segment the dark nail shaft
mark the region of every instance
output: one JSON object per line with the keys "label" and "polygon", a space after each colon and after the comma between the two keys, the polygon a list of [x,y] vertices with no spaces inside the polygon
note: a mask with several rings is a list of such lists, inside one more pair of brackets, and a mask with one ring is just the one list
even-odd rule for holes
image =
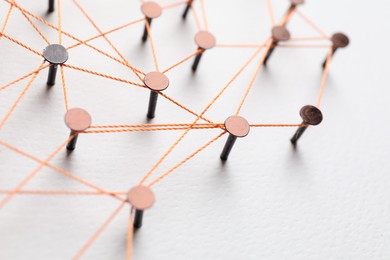
{"label": "dark nail shaft", "polygon": [[53,0],[49,0],[49,5],[48,12],[54,12],[54,5],[55,1]]}
{"label": "dark nail shaft", "polygon": [[[325,68],[328,57],[326,57],[324,62],[323,62],[322,66],[323,70]],[[332,55],[333,57],[336,52],[338,48],[333,48],[332,53]]]}
{"label": "dark nail shaft", "polygon": [[182,16],[183,19],[186,19],[188,13],[191,7],[191,3],[189,1],[188,4],[187,4],[183,13]]}
{"label": "dark nail shaft", "polygon": [[49,71],[47,83],[48,86],[52,86],[55,85],[56,76],[57,72],[58,65],[54,64],[53,64],[49,67]]}
{"label": "dark nail shaft", "polygon": [[72,131],[71,130],[70,136],[74,135],[74,138],[68,142],[66,149],[67,147],[67,150],[72,151],[76,148],[77,138],[78,140],[78,134]]}
{"label": "dark nail shaft", "polygon": [[226,142],[222,152],[220,156],[221,160],[225,161],[227,160],[230,153],[234,145],[236,140],[237,140],[237,137],[230,134]]}
{"label": "dark nail shaft", "polygon": [[[148,38],[148,35],[147,26],[145,25],[144,31],[142,39],[143,43],[144,41],[145,43]],[[147,18],[147,21],[149,25],[149,28],[151,28],[152,19],[151,18]]]}
{"label": "dark nail shaft", "polygon": [[264,58],[264,63],[262,63],[266,66],[268,61],[275,49],[276,45],[277,44],[273,44],[268,52],[268,53],[265,59]]}
{"label": "dark nail shaft", "polygon": [[[292,140],[290,140],[293,145],[296,145],[297,142],[302,135],[306,130],[309,127],[307,126],[301,126],[301,128],[300,126],[294,135],[291,139]],[[301,123],[304,124],[305,124],[305,122]]]}
{"label": "dark nail shaft", "polygon": [[134,224],[133,224],[135,228],[140,228],[142,225],[143,215],[143,211],[137,210],[135,210]]}
{"label": "dark nail shaft", "polygon": [[150,96],[148,110],[147,117],[149,118],[153,118],[155,117],[156,105],[157,107],[158,94],[157,92],[151,91]]}
{"label": "dark nail shaft", "polygon": [[200,61],[203,54],[203,52],[202,52],[198,54],[197,54],[195,58],[194,62],[192,66],[192,70],[194,73],[197,69]]}

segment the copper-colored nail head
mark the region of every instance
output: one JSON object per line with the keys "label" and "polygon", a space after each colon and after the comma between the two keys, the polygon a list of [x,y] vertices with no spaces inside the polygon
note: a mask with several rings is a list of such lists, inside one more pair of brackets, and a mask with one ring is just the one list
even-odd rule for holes
{"label": "copper-colored nail head", "polygon": [[195,42],[198,47],[205,50],[208,49],[215,47],[216,43],[216,39],[214,36],[214,35],[207,31],[199,31],[195,36]]}
{"label": "copper-colored nail head", "polygon": [[71,109],[66,112],[64,120],[65,120],[65,124],[74,132],[79,132],[83,131],[87,129],[91,126],[92,121],[91,117],[89,113],[83,109],[79,108],[75,108]]}
{"label": "copper-colored nail head", "polygon": [[238,137],[244,137],[248,135],[250,130],[250,126],[247,120],[244,118],[240,116],[231,116],[225,120],[225,129],[232,135]]}
{"label": "copper-colored nail head", "polygon": [[146,74],[144,78],[144,84],[150,89],[154,91],[162,91],[169,87],[169,80],[167,77],[167,76],[160,72],[151,72],[147,74]]}
{"label": "copper-colored nail head", "polygon": [[162,9],[160,5],[158,3],[154,2],[144,2],[146,3],[142,4],[141,9],[142,13],[146,16],[144,17],[151,19],[159,17],[162,13]]}
{"label": "copper-colored nail head", "polygon": [[274,26],[272,29],[272,34],[274,41],[278,42],[281,41],[288,41],[290,38],[290,34],[286,27],[282,26]]}
{"label": "copper-colored nail head", "polygon": [[135,209],[140,210],[144,210],[152,207],[155,201],[155,197],[153,192],[150,188],[143,186],[135,186],[129,191],[128,196],[128,200],[129,202]]}

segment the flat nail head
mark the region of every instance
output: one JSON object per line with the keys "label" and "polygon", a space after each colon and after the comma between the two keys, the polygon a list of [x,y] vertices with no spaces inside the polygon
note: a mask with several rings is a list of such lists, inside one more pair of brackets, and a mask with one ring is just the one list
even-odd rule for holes
{"label": "flat nail head", "polygon": [[155,201],[155,197],[153,192],[150,188],[143,186],[134,186],[128,193],[127,197],[128,201],[131,205],[133,207],[137,210],[143,211],[152,207]]}
{"label": "flat nail head", "polygon": [[230,134],[236,137],[244,137],[248,135],[250,130],[250,126],[247,120],[244,118],[240,116],[230,116],[230,117],[226,119],[225,123],[224,123],[226,131]]}
{"label": "flat nail head", "polygon": [[333,44],[334,48],[343,48],[348,46],[349,44],[349,39],[345,34],[341,33],[336,33],[332,35],[331,40]]}
{"label": "flat nail head", "polygon": [[290,34],[288,30],[283,26],[274,26],[272,29],[272,35],[273,39],[275,42],[284,41],[288,41],[290,38]]}
{"label": "flat nail head", "polygon": [[63,64],[68,60],[69,56],[67,51],[65,47],[59,44],[52,44],[48,46],[43,50],[43,55],[45,59],[45,60],[51,64],[58,65]]}
{"label": "flat nail head", "polygon": [[303,120],[304,123],[310,125],[318,125],[322,122],[323,118],[322,112],[316,107],[314,106],[308,105],[303,107],[302,107],[300,111],[300,115]]}
{"label": "flat nail head", "polygon": [[215,47],[216,43],[216,39],[214,36],[214,35],[207,31],[199,31],[195,36],[195,42],[198,47],[205,50],[208,49]]}
{"label": "flat nail head", "polygon": [[295,6],[299,5],[304,4],[304,0],[290,0],[291,5]]}
{"label": "flat nail head", "polygon": [[153,19],[159,17],[162,13],[162,9],[160,5],[155,2],[146,2],[142,4],[141,9],[142,13],[144,14],[146,18]]}
{"label": "flat nail head", "polygon": [[72,132],[81,132],[87,129],[91,126],[92,121],[91,117],[89,113],[83,109],[79,108],[75,108],[71,109],[66,112],[64,120],[65,120],[65,124],[70,128]]}
{"label": "flat nail head", "polygon": [[167,76],[160,72],[151,72],[147,74],[146,74],[144,78],[144,83],[146,87],[153,91],[162,91],[168,88],[169,84],[169,80]]}

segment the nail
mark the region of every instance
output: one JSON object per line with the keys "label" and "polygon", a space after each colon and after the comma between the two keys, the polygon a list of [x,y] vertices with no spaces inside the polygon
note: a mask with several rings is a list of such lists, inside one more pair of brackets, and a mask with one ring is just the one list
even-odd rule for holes
{"label": "nail", "polygon": [[205,50],[215,47],[216,43],[216,39],[213,34],[207,31],[199,31],[195,36],[195,42],[198,47],[198,50],[202,51],[200,53],[196,55],[194,62],[192,66],[192,70],[194,73],[197,69],[201,58]]}
{"label": "nail", "polygon": [[150,95],[149,102],[147,117],[151,119],[155,117],[155,112],[157,104],[158,94],[158,92],[162,91],[168,88],[169,84],[169,80],[166,75],[160,72],[151,72],[147,74],[146,74],[144,78],[144,82],[145,86],[149,88],[151,91]]}
{"label": "nail", "polygon": [[272,29],[272,43],[267,55],[265,59],[264,60],[263,64],[266,66],[269,59],[280,41],[288,41],[290,38],[290,34],[288,30],[287,30],[285,26],[274,26]]}
{"label": "nail", "polygon": [[[332,47],[332,56],[334,55],[339,48],[344,48],[348,46],[349,44],[349,39],[345,34],[341,33],[336,33],[332,35],[331,40],[333,44]],[[324,62],[323,61],[322,67],[325,68],[328,57],[327,56]]]}
{"label": "nail", "polygon": [[299,5],[305,4],[303,3],[306,1],[302,0],[290,0],[290,5],[291,3],[290,7],[290,11],[292,9],[294,9]]}
{"label": "nail", "polygon": [[76,145],[79,133],[87,129],[91,126],[92,121],[91,117],[89,113],[83,109],[79,108],[74,108],[69,110],[68,110],[65,115],[65,123],[70,130],[71,130],[70,135],[70,136],[74,135],[74,138],[70,141],[68,142],[67,146],[67,150],[72,151],[76,148]]}
{"label": "nail", "polygon": [[[154,2],[146,2],[142,4],[141,9],[142,13],[143,13],[149,25],[149,28],[151,28],[152,19],[159,17],[162,13],[162,9],[160,5]],[[147,27],[145,24],[144,32],[142,38],[143,43],[144,41],[145,43],[148,38],[148,34]]]}
{"label": "nail", "polygon": [[128,201],[132,207],[134,210],[135,208],[135,213],[133,225],[136,229],[141,228],[143,221],[143,216],[144,210],[148,209],[152,207],[155,201],[155,197],[153,192],[150,188],[143,186],[135,186],[129,191],[128,196]]}
{"label": "nail", "polygon": [[46,61],[50,63],[51,65],[49,69],[49,71],[47,83],[48,86],[52,86],[55,85],[55,81],[57,72],[58,65],[61,65],[65,63],[68,59],[68,53],[66,49],[62,45],[56,44],[52,44],[48,46],[43,50],[43,55]]}
{"label": "nail", "polygon": [[[303,120],[302,125],[314,125],[312,126],[318,125],[322,122],[323,118],[322,112],[316,107],[314,106],[308,105],[303,107],[302,107],[300,111],[300,115],[302,119]],[[301,137],[308,127],[309,126],[300,126],[290,141],[295,147],[299,138]]]}
{"label": "nail", "polygon": [[238,116],[230,116],[230,117],[226,119],[225,123],[224,123],[226,131],[230,134],[226,142],[222,152],[220,156],[221,160],[225,161],[227,160],[232,149],[238,137],[242,138],[248,135],[250,130],[250,126],[246,119],[242,117]]}
{"label": "nail", "polygon": [[187,3],[187,4],[184,11],[182,15],[183,20],[185,20],[190,9],[192,5],[193,1],[194,0],[189,0]]}
{"label": "nail", "polygon": [[49,0],[49,5],[48,3],[49,8],[48,6],[48,11],[49,13],[54,12],[54,7],[55,1],[53,0]]}

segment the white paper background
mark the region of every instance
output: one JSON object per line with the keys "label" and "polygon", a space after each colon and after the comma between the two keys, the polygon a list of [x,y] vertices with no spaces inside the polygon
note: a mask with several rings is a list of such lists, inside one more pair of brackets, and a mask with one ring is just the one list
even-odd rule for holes
{"label": "white paper background", "polygon": [[[303,135],[295,152],[288,141],[296,128],[252,129],[248,137],[238,140],[227,163],[223,166],[219,159],[226,135],[154,187],[156,205],[145,213],[144,226],[134,237],[133,259],[376,259],[390,259],[390,190],[389,159],[390,135],[387,68],[390,56],[388,44],[389,2],[384,0],[372,2],[327,0],[323,1],[308,1],[300,10],[314,21],[328,34],[339,31],[348,33],[352,45],[337,53],[332,63],[321,107],[325,119],[320,126],[311,128]],[[0,212],[0,259],[71,259],[119,204],[114,198],[102,196],[34,196],[17,195]],[[108,190],[126,191],[136,184],[182,133],[182,131],[89,135],[80,136],[77,149],[69,158],[63,150],[51,162],[55,165]],[[283,49],[276,50],[267,68],[260,72],[241,113],[252,123],[300,123],[299,108],[307,104],[315,104],[319,90],[322,72],[320,65],[326,55],[326,49]],[[63,142],[69,133],[63,122],[64,104],[60,78],[50,91],[45,86],[47,71],[42,71],[0,133],[0,140],[5,141],[43,160]],[[65,68],[70,107],[84,107],[91,113],[95,125],[144,123],[149,95],[148,91]],[[205,53],[196,76],[189,72],[192,60],[167,73],[171,83],[167,94],[197,112],[201,111],[253,53],[254,49],[216,48]],[[269,35],[271,26],[265,0],[229,1],[205,0],[209,29],[216,36],[218,43],[262,43]],[[167,10],[151,25],[160,67],[164,69],[192,53],[196,48],[192,39],[197,30],[192,16],[183,24],[180,17],[183,7]],[[139,1],[79,1],[104,31],[142,17]],[[128,209],[127,205],[86,253],[83,259],[125,259]],[[5,39],[0,40],[0,86],[37,68],[42,59]],[[143,28],[142,23],[108,36],[133,65],[146,72],[154,70],[150,46],[139,43]],[[85,47],[79,47],[70,51],[69,64],[135,81],[130,70]],[[259,56],[205,115],[220,124],[235,111],[259,60]],[[0,189],[11,189],[37,167],[36,163],[0,146]],[[190,133],[153,175],[150,181],[160,175],[218,134],[219,130],[198,130]],[[45,167],[25,188],[31,190],[89,190],[83,186]],[[63,0],[63,29],[84,40],[98,33],[70,1]],[[40,51],[46,44],[18,11],[14,9],[5,33]],[[154,123],[191,123],[195,117],[160,97]],[[25,80],[0,93],[0,114],[2,119],[27,82]],[[46,16],[46,1],[20,1],[20,5],[56,25],[56,14]],[[318,35],[295,15],[288,26],[294,38]],[[287,1],[273,0],[278,20],[287,9]],[[37,23],[51,42],[58,42],[57,32]],[[117,57],[114,51],[100,38],[90,43]],[[4,21],[9,4],[0,2],[0,22]],[[64,46],[75,43],[64,36]],[[173,3],[165,0],[161,4]]]}

